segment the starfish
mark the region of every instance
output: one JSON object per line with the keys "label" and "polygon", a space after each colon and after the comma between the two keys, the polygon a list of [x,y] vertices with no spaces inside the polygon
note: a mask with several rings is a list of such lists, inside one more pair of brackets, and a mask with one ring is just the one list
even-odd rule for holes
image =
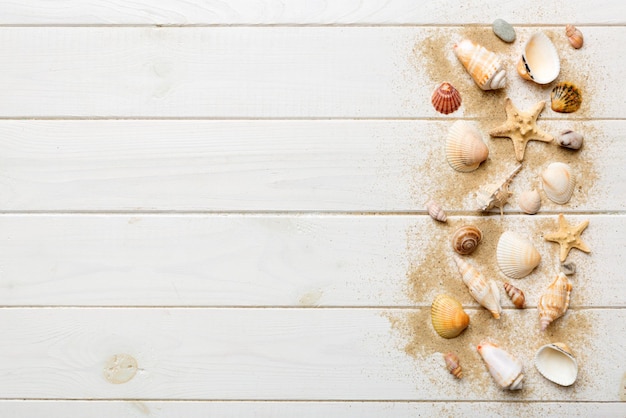
{"label": "starfish", "polygon": [[569,252],[572,248],[576,248],[589,254],[590,250],[589,247],[583,242],[580,236],[589,224],[589,221],[587,220],[576,226],[572,226],[567,223],[562,213],[560,213],[558,218],[559,226],[558,231],[546,234],[544,238],[549,241],[557,242],[560,246],[560,261],[564,262]]}
{"label": "starfish", "polygon": [[536,121],[538,117],[545,105],[545,101],[541,101],[534,106],[529,112],[521,112],[514,106],[510,98],[505,98],[505,108],[507,119],[504,124],[490,131],[490,136],[495,137],[506,137],[512,140],[514,147],[516,159],[521,162],[524,156],[526,145],[530,140],[535,140],[545,142],[551,142],[554,138],[545,132],[537,128]]}

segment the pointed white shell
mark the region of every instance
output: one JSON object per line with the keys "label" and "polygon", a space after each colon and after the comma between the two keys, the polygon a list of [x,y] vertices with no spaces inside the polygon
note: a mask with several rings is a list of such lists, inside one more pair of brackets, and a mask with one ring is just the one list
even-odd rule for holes
{"label": "pointed white shell", "polygon": [[520,73],[522,77],[530,79],[539,84],[548,84],[555,80],[559,74],[560,70],[560,62],[557,50],[553,43],[546,34],[542,32],[537,32],[526,43],[520,64],[525,68],[527,76]]}
{"label": "pointed white shell", "polygon": [[500,294],[499,289],[495,281],[486,278],[473,266],[458,256],[454,254],[454,260],[457,265],[463,281],[468,288],[471,295],[477,302],[490,311],[494,318],[499,319],[501,311],[500,298]]}
{"label": "pointed white shell", "polygon": [[521,192],[518,201],[518,205],[522,211],[528,214],[536,214],[539,210],[541,206],[541,198],[539,192],[535,189]]}
{"label": "pointed white shell", "polygon": [[522,388],[524,375],[522,372],[522,363],[507,352],[496,345],[488,342],[483,342],[477,348],[494,380],[504,389],[517,390]]}
{"label": "pointed white shell", "polygon": [[541,174],[543,189],[549,199],[558,204],[565,204],[570,200],[575,188],[575,179],[572,173],[570,166],[564,163],[558,162],[550,164]]}
{"label": "pointed white shell", "polygon": [[539,264],[541,257],[538,251],[536,250],[531,241],[521,235],[511,231],[506,231],[501,235],[497,245],[496,254],[497,262],[499,267],[504,274],[509,277],[518,279],[527,276]]}
{"label": "pointed white shell", "polygon": [[534,361],[535,366],[540,373],[547,379],[562,386],[569,386],[573,384],[577,378],[578,368],[577,362],[566,345],[562,343],[555,343],[542,346],[537,352]]}
{"label": "pointed white shell", "polygon": [[451,127],[449,131],[446,143],[446,158],[451,167],[458,171],[465,172],[470,172],[475,170],[479,167],[480,163],[486,160],[489,154],[488,148],[483,141],[481,133],[474,125],[462,120],[457,120]]}

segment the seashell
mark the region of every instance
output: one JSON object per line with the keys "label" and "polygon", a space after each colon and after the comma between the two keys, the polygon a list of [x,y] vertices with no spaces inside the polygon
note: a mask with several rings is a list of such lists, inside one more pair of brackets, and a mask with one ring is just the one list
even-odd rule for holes
{"label": "seashell", "polygon": [[488,184],[479,188],[477,195],[477,199],[479,206],[479,210],[486,211],[496,207],[500,208],[501,215],[503,215],[503,208],[512,194],[508,189],[509,186],[512,180],[521,169],[523,165],[519,164],[501,183]]}
{"label": "seashell", "polygon": [[444,362],[445,360],[447,370],[458,379],[461,379],[463,375],[462,370],[458,356],[454,352],[449,352],[444,355]]}
{"label": "seashell", "polygon": [[493,90],[503,88],[506,83],[506,72],[504,68],[496,55],[482,46],[474,43],[468,39],[464,39],[453,47],[455,54],[460,61],[479,87],[483,90]]}
{"label": "seashell", "polygon": [[444,82],[435,89],[431,97],[431,102],[436,111],[443,114],[449,114],[454,112],[460,107],[462,99],[459,91],[448,82]]}
{"label": "seashell", "polygon": [[569,82],[561,82],[554,87],[551,93],[551,106],[552,110],[562,113],[571,113],[576,111],[580,108],[582,101],[582,95],[579,89],[573,84]]}
{"label": "seashell", "polygon": [[583,138],[582,134],[576,132],[571,130],[563,130],[557,138],[556,141],[559,146],[571,149],[577,150],[581,148],[583,143]]}
{"label": "seashell", "polygon": [[522,388],[524,375],[522,372],[522,363],[517,359],[495,344],[487,342],[482,342],[477,348],[494,380],[504,389],[514,390],[518,390]]}
{"label": "seashell", "polygon": [[511,231],[506,231],[500,237],[497,245],[496,254],[497,262],[500,269],[506,276],[518,279],[527,276],[539,264],[541,257],[538,251],[536,250],[531,241],[523,236]]}
{"label": "seashell", "polygon": [[565,29],[565,33],[570,43],[575,49],[579,49],[583,46],[583,42],[584,42],[582,33],[579,29],[572,25],[568,24]]}
{"label": "seashell", "polygon": [[558,204],[565,204],[570,200],[575,188],[575,179],[571,172],[570,166],[564,163],[556,162],[551,164],[541,173],[543,189],[549,199]]}
{"label": "seashell", "polygon": [[447,216],[442,207],[436,202],[432,200],[429,200],[426,204],[426,208],[428,212],[429,215],[435,220],[442,222],[446,222],[447,220]]}
{"label": "seashell", "polygon": [[560,62],[557,49],[545,33],[539,32],[531,36],[525,45],[523,54],[517,66],[517,70],[521,77],[527,80],[531,80],[539,84],[546,84],[550,83],[556,79],[560,71]]}
{"label": "seashell", "polygon": [[564,315],[569,306],[570,296],[572,285],[563,273],[559,273],[557,277],[548,288],[546,293],[543,294],[540,298],[537,306],[540,319],[541,330],[544,331],[550,323]]}
{"label": "seashell", "polygon": [[480,131],[473,125],[462,120],[457,120],[451,127],[449,131],[446,143],[446,154],[447,160],[451,167],[458,171],[465,172],[470,172],[475,170],[479,167],[480,163],[486,160],[489,154],[489,150],[483,141]]}
{"label": "seashell", "polygon": [[536,214],[539,210],[541,206],[541,198],[539,193],[536,189],[521,192],[518,200],[518,204],[520,208],[524,213],[531,214]]}
{"label": "seashell", "polygon": [[442,337],[449,339],[457,336],[469,325],[470,319],[463,309],[461,304],[457,300],[450,296],[443,294],[439,294],[434,300],[431,306],[431,319],[434,330]]}
{"label": "seashell", "polygon": [[492,279],[487,279],[472,265],[456,255],[452,255],[462,277],[463,281],[468,288],[470,293],[475,300],[484,307],[489,310],[494,318],[499,319],[501,311],[499,290],[496,283]]}
{"label": "seashell", "polygon": [[458,254],[465,255],[471,254],[475,250],[482,239],[482,233],[480,229],[472,225],[466,225],[457,229],[453,235],[452,240],[452,244],[453,248]]}
{"label": "seashell", "polygon": [[525,307],[525,296],[523,291],[507,282],[504,283],[504,288],[507,294],[517,309],[522,309]]}
{"label": "seashell", "polygon": [[561,271],[566,275],[571,275],[575,274],[576,270],[576,264],[573,262],[569,262],[561,264]]}
{"label": "seashell", "polygon": [[556,343],[548,344],[541,347],[536,353],[534,361],[535,366],[540,373],[547,379],[562,386],[570,386],[576,381],[578,370],[578,365],[569,348],[565,343]]}

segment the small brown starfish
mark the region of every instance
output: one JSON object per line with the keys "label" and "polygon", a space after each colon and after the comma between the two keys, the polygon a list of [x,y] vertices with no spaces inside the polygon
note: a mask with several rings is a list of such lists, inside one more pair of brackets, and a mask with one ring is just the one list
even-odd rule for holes
{"label": "small brown starfish", "polygon": [[556,242],[560,245],[560,261],[564,262],[569,252],[572,248],[576,248],[589,254],[590,250],[589,247],[583,242],[580,236],[589,224],[588,220],[574,227],[567,223],[562,213],[560,213],[558,218],[559,226],[559,230],[545,235],[545,240]]}
{"label": "small brown starfish", "polygon": [[507,119],[503,125],[493,129],[489,132],[492,137],[503,137],[510,138],[513,142],[516,158],[520,162],[523,160],[526,146],[529,140],[535,140],[545,142],[551,142],[554,138],[545,132],[537,128],[536,121],[538,117],[545,105],[545,101],[541,101],[534,106],[529,112],[521,112],[514,106],[510,98],[505,98],[505,108]]}

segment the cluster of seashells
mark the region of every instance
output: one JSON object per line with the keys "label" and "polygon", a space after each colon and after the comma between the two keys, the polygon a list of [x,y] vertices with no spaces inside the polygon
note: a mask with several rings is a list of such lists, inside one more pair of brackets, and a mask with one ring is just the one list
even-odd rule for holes
{"label": "cluster of seashells", "polygon": [[[463,225],[452,233],[453,260],[470,295],[497,320],[502,314],[500,299],[500,288],[495,280],[486,277],[467,258],[483,241],[483,232],[475,225]],[[454,170],[465,173],[474,172],[489,156],[489,150],[479,129],[470,122],[458,120],[451,125],[446,138],[445,151],[447,162]],[[454,46],[454,53],[481,90],[502,89],[506,84],[506,72],[496,54],[466,38]],[[521,279],[531,274],[541,261],[541,257],[530,238],[512,231],[505,231],[499,236],[495,256],[499,269],[508,279]],[[526,42],[517,69],[520,76],[539,84],[551,84],[559,76],[560,64],[558,53],[551,41],[543,32],[537,32]],[[578,364],[569,347],[560,341],[541,346],[535,354],[534,363],[541,376],[562,386],[570,386],[576,381]],[[538,301],[539,328],[544,331],[556,320],[565,314],[569,306],[572,285],[567,276],[575,273],[574,263],[563,263],[561,268]],[[517,390],[522,388],[524,377],[522,363],[504,349],[489,341],[482,341],[476,348],[492,377],[504,389]],[[449,339],[459,336],[470,324],[470,318],[459,301],[447,294],[438,294],[431,304],[431,320],[433,328],[439,336]],[[551,162],[540,174],[542,189],[548,199],[558,204],[565,204],[570,201],[576,186],[575,174],[570,166],[562,162]],[[477,192],[478,210],[485,212],[498,207],[503,217],[503,209],[513,194],[509,189],[511,182],[523,167],[520,163],[504,178],[481,187]],[[557,83],[551,93],[551,108],[558,112],[573,112],[579,109],[582,101],[580,90],[572,82]],[[443,114],[453,113],[462,105],[461,94],[448,81],[435,88],[431,98],[434,109]],[[541,195],[537,189],[524,190],[518,197],[518,206],[525,214],[537,214],[541,206]],[[561,147],[576,150],[582,148],[583,136],[569,129],[561,132],[556,141]],[[517,309],[525,309],[526,303],[524,291],[508,282],[504,282],[502,288]],[[463,377],[461,361],[454,352],[444,354],[445,365],[452,375],[459,379]],[[447,216],[440,203],[430,200],[426,205],[427,212],[435,221],[447,223]],[[574,49],[582,48],[583,38],[578,29],[568,24],[565,33]],[[543,109],[543,101],[535,116]],[[516,35],[510,36],[511,43]]]}

